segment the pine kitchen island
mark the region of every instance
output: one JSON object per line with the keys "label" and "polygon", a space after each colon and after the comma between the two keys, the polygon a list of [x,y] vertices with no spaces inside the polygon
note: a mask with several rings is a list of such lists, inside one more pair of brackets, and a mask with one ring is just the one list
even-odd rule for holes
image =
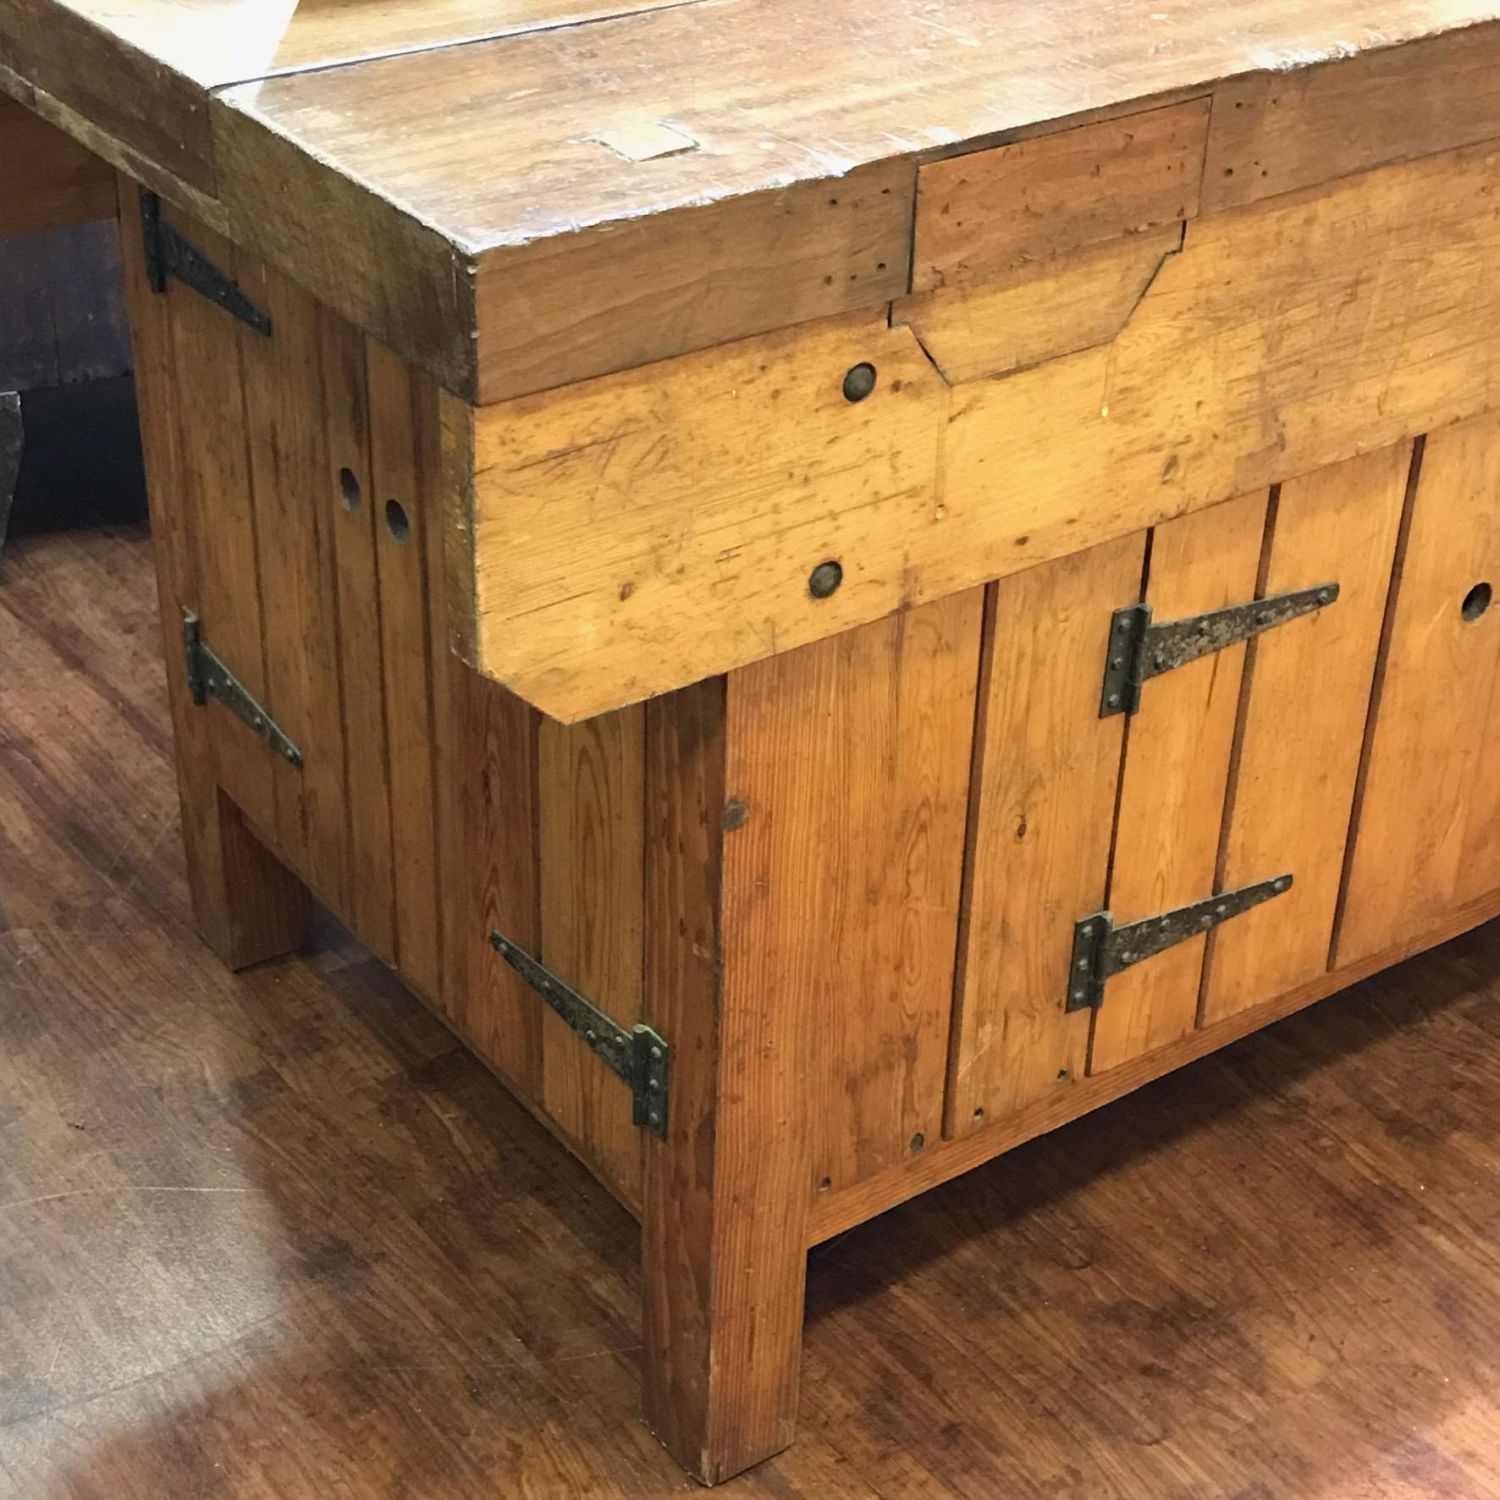
{"label": "pine kitchen island", "polygon": [[1500,909],[1500,203],[1500,12],[1468,4],[1148,4],[694,0],[682,5],[452,0],[379,6],[0,0],[0,84],[117,167],[191,881],[202,935],[233,966],[301,944],[314,892],[427,1001],[642,1221],[645,1417],[687,1468],[712,1483],[792,1440],[808,1247]]}

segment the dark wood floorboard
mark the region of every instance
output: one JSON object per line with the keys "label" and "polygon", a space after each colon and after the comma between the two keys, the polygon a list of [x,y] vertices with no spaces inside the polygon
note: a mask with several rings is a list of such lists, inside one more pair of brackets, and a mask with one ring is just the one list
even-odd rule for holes
{"label": "dark wood floorboard", "polygon": [[[180,1497],[657,1497],[693,1490],[637,1422],[638,1234],[632,1222],[374,961],[330,925],[316,954],[230,977],[189,931],[146,538],[127,529],[19,541],[0,565],[0,1491],[23,1500],[176,1500]],[[1189,1500],[1312,1500],[1500,1494],[1500,930],[1493,925],[1319,1006],[823,1247],[813,1257],[800,1441],[793,1450],[721,1491],[733,1497],[1114,1497]]]}

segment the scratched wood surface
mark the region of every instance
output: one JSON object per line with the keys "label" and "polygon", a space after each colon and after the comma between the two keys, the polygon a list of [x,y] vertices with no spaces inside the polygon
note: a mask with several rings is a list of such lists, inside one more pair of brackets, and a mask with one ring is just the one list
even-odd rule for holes
{"label": "scratched wood surface", "polygon": [[[361,1500],[425,1482],[460,1500],[514,1490],[644,1500],[693,1490],[638,1421],[638,1279],[633,1222],[375,962],[331,932],[318,955],[231,977],[191,934],[161,676],[150,547],[140,529],[20,540],[0,565],[0,714],[9,731],[0,776],[0,1105],[11,1124],[0,1174],[0,1490],[19,1496],[200,1494],[258,1500],[335,1490]],[[1303,1493],[1480,1498],[1500,1489],[1490,1350],[1500,1335],[1491,1248],[1500,1232],[1500,1062],[1493,1029],[1500,930],[1492,926],[1393,971],[889,1214],[811,1258],[801,1437],[789,1451],[721,1491],[737,1500],[879,1494],[975,1495]]]}
{"label": "scratched wood surface", "polygon": [[[949,385],[925,357],[916,335],[936,316],[938,292],[908,327],[855,313],[481,409],[476,417],[473,559],[466,654],[482,669],[557,718],[581,718],[1103,541],[1481,413],[1500,403],[1500,295],[1483,269],[1500,249],[1500,213],[1491,190],[1500,155],[1490,144],[1389,166],[1188,223],[1180,251],[1167,247],[1121,327],[1101,342],[1013,372]],[[825,557],[841,561],[845,582],[831,598],[811,595],[808,574]],[[873,393],[854,403],[842,393],[845,372],[864,362],[878,373]],[[1076,257],[1063,258],[1059,271],[1073,285]]]}

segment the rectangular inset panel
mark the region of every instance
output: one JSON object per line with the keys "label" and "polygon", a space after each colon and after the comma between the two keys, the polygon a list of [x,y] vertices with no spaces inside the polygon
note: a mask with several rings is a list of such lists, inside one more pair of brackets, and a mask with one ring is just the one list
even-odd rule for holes
{"label": "rectangular inset panel", "polygon": [[[1118,925],[1153,916],[1212,895],[1245,651],[1242,642],[1193,661],[1144,683],[1139,709],[1129,721],[1108,905]],[[1259,491],[1156,528],[1152,537],[1146,598],[1162,623],[1254,599],[1269,496]],[[1205,939],[1196,935],[1109,979],[1095,1022],[1089,1070],[1097,1074],[1174,1041],[1195,1027]],[[1280,868],[1258,872],[1256,880],[1282,873]]]}
{"label": "rectangular inset panel", "polygon": [[1112,612],[1139,599],[1146,538],[1137,534],[1004,579],[991,590],[969,839],[969,872],[946,1127],[951,1135],[1003,1117],[1084,1075],[1090,1014],[1065,1011],[1074,922],[1103,905],[1124,727],[1124,717],[1099,718],[1099,699]]}
{"label": "rectangular inset panel", "polygon": [[1455,908],[1500,886],[1500,609],[1489,602],[1500,581],[1500,418],[1485,417],[1431,434],[1426,443],[1400,568],[1365,771],[1336,958],[1342,966],[1438,927]]}
{"label": "rectangular inset panel", "polygon": [[1322,973],[1327,965],[1370,693],[1411,455],[1411,444],[1403,443],[1283,484],[1276,503],[1263,590],[1267,595],[1337,582],[1337,603],[1269,630],[1250,642],[1238,757],[1225,836],[1220,887],[1229,890],[1287,869],[1295,885],[1283,895],[1226,923],[1212,932],[1201,1019],[1205,1025],[1278,996]]}
{"label": "rectangular inset panel", "polygon": [[986,278],[1102,242],[1190,218],[1197,212],[1209,108],[1206,97],[929,163],[919,170],[912,286],[915,291]]}
{"label": "rectangular inset panel", "polygon": [[[732,675],[728,683],[725,928],[742,942],[754,930],[766,984],[791,988],[803,1019],[811,1179],[843,1186],[903,1160],[937,1136],[941,1126],[981,631],[982,591],[976,590],[774,657]],[[747,887],[733,880],[735,840],[753,839],[768,882]]]}

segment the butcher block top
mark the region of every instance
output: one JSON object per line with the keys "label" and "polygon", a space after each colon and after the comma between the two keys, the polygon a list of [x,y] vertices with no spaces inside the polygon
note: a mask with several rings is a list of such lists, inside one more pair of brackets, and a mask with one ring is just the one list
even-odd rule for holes
{"label": "butcher block top", "polygon": [[[470,401],[483,405],[784,327],[882,305],[945,276],[923,239],[964,228],[934,197],[950,184],[918,175],[942,159],[1157,105],[1201,100],[1204,129],[1162,116],[1148,145],[1163,178],[1129,232],[1500,134],[1493,3],[1475,0],[811,0],[105,0],[0,0],[0,85],[151,187],[274,263]],[[1308,109],[1296,111],[1302,136],[1279,130],[1281,94],[1335,97],[1346,79],[1372,99],[1352,132],[1347,112],[1330,110],[1310,164]],[[1097,165],[1052,189],[1083,203],[1110,190],[1111,170]],[[1451,86],[1404,94],[1400,72],[1418,51]]]}

